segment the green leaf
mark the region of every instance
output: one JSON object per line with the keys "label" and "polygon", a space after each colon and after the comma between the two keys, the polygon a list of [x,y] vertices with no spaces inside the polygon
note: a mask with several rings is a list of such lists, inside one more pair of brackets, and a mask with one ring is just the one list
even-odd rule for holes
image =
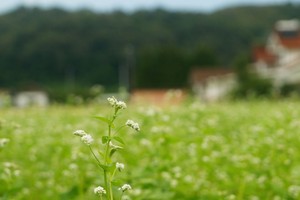
{"label": "green leaf", "polygon": [[108,171],[109,167],[108,165],[99,164],[99,165],[103,170]]}
{"label": "green leaf", "polygon": [[114,165],[110,165],[112,164],[108,165],[100,164],[99,165],[103,170],[107,171],[111,171],[113,169]]}
{"label": "green leaf", "polygon": [[110,139],[110,137],[108,136],[102,136],[102,144],[106,144]]}
{"label": "green leaf", "polygon": [[117,136],[113,137],[113,139],[122,144],[125,145],[125,143],[121,137]]}
{"label": "green leaf", "polygon": [[113,171],[115,169],[116,165],[114,164],[109,164],[105,165],[103,164],[99,164],[99,165],[103,170],[108,171]]}
{"label": "green leaf", "polygon": [[112,149],[110,152],[110,159],[113,155],[113,154],[118,150],[116,149]]}
{"label": "green leaf", "polygon": [[111,122],[110,120],[104,117],[100,116],[95,116],[93,117],[108,124],[112,123]]}
{"label": "green leaf", "polygon": [[107,118],[100,116],[94,116],[94,118],[106,123],[107,124],[113,128],[114,128],[114,123],[113,125],[112,121]]}

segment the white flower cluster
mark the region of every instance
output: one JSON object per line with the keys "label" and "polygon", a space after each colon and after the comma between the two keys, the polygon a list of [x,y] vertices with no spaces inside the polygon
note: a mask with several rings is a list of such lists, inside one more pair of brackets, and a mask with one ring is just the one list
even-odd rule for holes
{"label": "white flower cluster", "polygon": [[15,163],[7,162],[4,162],[0,164],[3,164],[3,168],[1,170],[3,169],[2,174],[1,174],[5,181],[6,180],[10,180],[11,178],[20,176],[21,172],[19,169],[19,168]]}
{"label": "white flower cluster", "polygon": [[84,130],[75,130],[73,134],[77,136],[81,137],[81,139],[85,144],[90,145],[92,144],[94,140],[92,136],[91,135],[86,133]]}
{"label": "white flower cluster", "polygon": [[135,122],[132,120],[127,120],[126,125],[137,131],[141,131],[140,130],[139,124]]}
{"label": "white flower cluster", "polygon": [[293,197],[297,199],[299,199],[300,195],[300,186],[298,185],[291,185],[290,187],[289,185],[288,192],[292,197]]}
{"label": "white flower cluster", "polygon": [[106,191],[103,187],[99,186],[95,188],[94,189],[94,193],[101,196],[102,194],[106,194]]}
{"label": "white flower cluster", "polygon": [[75,131],[74,131],[73,135],[74,133],[74,135],[82,137],[83,136],[87,134],[84,130],[77,130]]}
{"label": "white flower cluster", "polygon": [[123,192],[128,191],[126,190],[130,190],[133,188],[128,184],[124,184],[123,186],[118,189],[121,190]]}
{"label": "white flower cluster", "polygon": [[107,98],[108,101],[111,106],[116,108],[119,109],[123,109],[127,108],[126,103],[122,101],[118,101],[115,97],[111,97]]}
{"label": "white flower cluster", "polygon": [[85,144],[90,145],[92,144],[94,140],[93,139],[91,135],[87,134],[83,136],[82,135],[81,139]]}
{"label": "white flower cluster", "polygon": [[0,148],[3,148],[9,141],[9,139],[5,138],[0,138]]}
{"label": "white flower cluster", "polygon": [[122,163],[118,163],[118,161],[116,164],[116,168],[121,172],[125,167],[126,166]]}

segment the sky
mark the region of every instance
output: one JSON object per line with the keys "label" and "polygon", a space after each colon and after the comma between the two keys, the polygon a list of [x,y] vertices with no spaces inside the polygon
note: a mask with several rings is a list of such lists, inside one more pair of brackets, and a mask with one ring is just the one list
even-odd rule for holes
{"label": "sky", "polygon": [[209,12],[220,9],[226,7],[240,5],[259,5],[278,4],[290,2],[293,3],[300,3],[300,0],[0,0],[0,13],[8,12],[20,6],[33,7],[50,8],[54,7],[58,7],[69,10],[89,9],[98,12],[108,12],[116,10],[121,10],[130,12],[141,9],[147,9],[162,8],[175,11],[207,12]]}

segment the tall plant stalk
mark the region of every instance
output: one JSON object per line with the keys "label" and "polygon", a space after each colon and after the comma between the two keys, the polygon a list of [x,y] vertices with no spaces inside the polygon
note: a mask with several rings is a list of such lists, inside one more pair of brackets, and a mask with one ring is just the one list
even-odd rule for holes
{"label": "tall plant stalk", "polygon": [[[127,106],[123,101],[119,101],[113,97],[107,99],[109,103],[113,108],[113,114],[111,118],[107,118],[100,116],[96,116],[95,118],[107,124],[108,128],[107,135],[102,136],[102,145],[104,145],[104,149],[103,152],[99,151],[99,155],[95,154],[91,146],[94,141],[91,135],[82,130],[78,130],[74,132],[74,135],[80,136],[82,141],[88,145],[91,152],[98,165],[103,171],[103,177],[104,187],[99,186],[94,189],[94,193],[100,196],[100,200],[104,195],[106,198],[106,200],[114,200],[114,197],[118,195],[114,193],[112,184],[117,170],[120,172],[124,169],[125,164],[113,161],[113,155],[119,150],[124,148],[120,145],[124,145],[124,141],[118,134],[119,130],[125,126],[128,126],[136,131],[140,131],[139,124],[131,120],[127,120],[126,124],[115,130],[115,120],[116,120],[120,110],[124,110]],[[131,186],[129,184],[125,184],[118,188],[120,192],[121,190],[120,199],[121,199],[124,192],[128,190],[131,190]],[[115,145],[114,143],[118,143],[119,145]]]}

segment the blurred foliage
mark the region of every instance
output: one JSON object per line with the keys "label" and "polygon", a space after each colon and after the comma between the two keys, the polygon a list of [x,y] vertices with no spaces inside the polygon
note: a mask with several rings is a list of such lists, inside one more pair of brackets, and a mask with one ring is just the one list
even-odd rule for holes
{"label": "blurred foliage", "polygon": [[236,60],[235,67],[235,71],[237,76],[237,80],[238,82],[237,86],[233,92],[233,96],[239,98],[245,98],[266,97],[271,97],[272,93],[273,93],[274,89],[272,82],[269,79],[261,77],[254,72],[249,69],[249,66],[250,60],[249,56],[244,55],[242,55]]}
{"label": "blurred foliage", "polygon": [[[233,60],[243,52],[249,50],[253,44],[263,42],[277,19],[300,18],[300,5],[287,4],[282,5],[261,7],[251,7],[247,6],[230,8],[207,14],[200,13],[172,12],[159,9],[149,11],[143,10],[132,13],[124,13],[120,11],[109,13],[95,13],[85,10],[74,12],[68,12],[59,9],[43,10],[35,8],[27,8],[21,7],[14,11],[0,16],[0,86],[6,88],[14,88],[21,89],[33,83],[42,87],[47,88],[52,85],[63,85],[86,86],[90,87],[95,84],[100,84],[106,87],[118,87],[119,73],[122,66],[131,65],[134,76],[134,87],[150,87],[154,88],[169,87],[185,87],[190,66],[231,66]],[[125,53],[129,46],[134,50],[131,54]]]}
{"label": "blurred foliage", "polygon": [[300,84],[298,83],[293,83],[295,84],[290,83],[288,84],[284,84],[280,89],[280,95],[284,97],[299,97],[300,95]]}
{"label": "blurred foliage", "polygon": [[[129,193],[130,199],[139,200],[223,200],[236,199],[249,200],[253,199],[272,200],[278,199],[287,200],[300,200],[299,170],[300,156],[300,126],[299,119],[300,115],[299,100],[289,100],[283,101],[239,101],[227,103],[205,104],[197,101],[179,106],[171,106],[162,108],[130,104],[129,115],[141,124],[141,132],[133,135],[130,129],[121,129],[119,133],[121,137],[126,137],[126,150],[122,151],[122,156],[116,155],[119,161],[126,164],[120,180],[132,184],[133,190]],[[31,107],[27,109],[2,109],[0,138],[8,138],[10,141],[0,154],[0,199],[19,200],[93,200],[100,199],[93,192],[94,186],[103,185],[100,180],[103,176],[96,163],[91,160],[89,149],[71,133],[78,129],[83,129],[89,132],[95,139],[94,148],[101,146],[101,138],[107,129],[103,123],[90,118],[97,115],[109,116],[108,106],[94,105],[65,106],[57,105],[44,108]],[[128,114],[121,114],[117,125],[121,125],[126,122]],[[8,167],[3,165],[8,162],[15,164]]]}

